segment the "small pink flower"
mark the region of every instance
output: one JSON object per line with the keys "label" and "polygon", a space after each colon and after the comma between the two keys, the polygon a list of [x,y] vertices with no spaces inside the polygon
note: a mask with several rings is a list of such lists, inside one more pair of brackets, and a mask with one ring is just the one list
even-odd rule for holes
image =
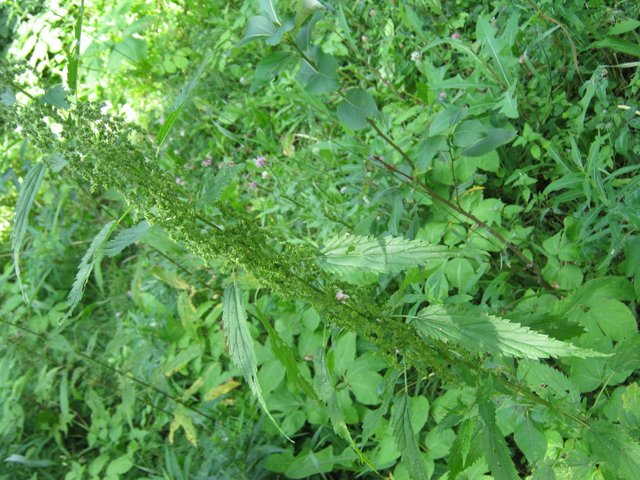
{"label": "small pink flower", "polygon": [[161,126],[165,124],[165,119],[162,115],[158,120],[159,125],[161,125]]}
{"label": "small pink flower", "polygon": [[249,185],[250,188],[253,189],[257,189],[258,187],[256,182],[254,181],[252,181]]}
{"label": "small pink flower", "polygon": [[451,39],[456,40],[461,38],[461,35],[459,33],[455,32],[451,34]]}
{"label": "small pink flower", "polygon": [[204,167],[208,167],[212,165],[213,163],[213,159],[208,153],[207,155],[203,161],[201,162],[201,166]]}
{"label": "small pink flower", "polygon": [[349,295],[345,294],[342,290],[339,290],[336,294],[335,296],[336,300],[337,300],[343,303],[349,298]]}
{"label": "small pink flower", "polygon": [[175,180],[176,184],[180,185],[181,186],[186,186],[187,184],[187,183],[184,179],[180,177],[176,177]]}
{"label": "small pink flower", "polygon": [[258,168],[262,168],[266,166],[267,162],[267,161],[266,157],[262,156],[258,156],[254,159],[254,163]]}

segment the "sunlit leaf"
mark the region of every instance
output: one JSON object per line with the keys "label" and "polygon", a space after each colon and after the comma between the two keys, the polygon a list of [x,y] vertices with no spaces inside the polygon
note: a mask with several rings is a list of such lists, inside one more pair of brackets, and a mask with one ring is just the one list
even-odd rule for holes
{"label": "sunlit leaf", "polygon": [[135,243],[147,232],[151,225],[146,220],[142,220],[139,224],[121,231],[111,240],[106,244],[103,253],[107,256],[112,257],[120,253],[127,247]]}
{"label": "sunlit leaf", "polygon": [[117,224],[116,221],[111,221],[105,225],[94,238],[79,265],[75,280],[67,300],[69,307],[66,317],[70,316],[82,298],[86,284],[93,269],[97,263],[102,258],[103,250],[105,244]]}
{"label": "sunlit leaf", "polygon": [[458,344],[472,352],[523,358],[574,357],[595,357],[608,355],[577,347],[568,343],[557,340],[505,319],[487,314],[475,307],[458,305],[432,305],[419,312],[413,323],[418,332],[425,337]]}
{"label": "sunlit leaf", "polygon": [[223,322],[230,356],[233,362],[242,372],[253,393],[263,410],[283,436],[290,439],[279,427],[269,411],[262,394],[262,390],[257,377],[257,363],[253,341],[250,334],[241,290],[233,281],[225,288],[223,303]]}
{"label": "sunlit leaf", "polygon": [[326,270],[333,273],[348,273],[353,270],[358,271],[378,273],[394,273],[404,269],[426,264],[433,261],[440,262],[450,256],[459,256],[454,252],[449,252],[447,247],[428,243],[420,240],[410,240],[394,237],[374,237],[351,235],[345,235],[331,238],[325,245],[318,260],[320,265]]}
{"label": "sunlit leaf", "polygon": [[28,225],[28,217],[46,170],[44,163],[40,162],[33,166],[26,176],[21,186],[15,209],[13,221],[13,228],[11,236],[14,262],[14,267],[17,279],[23,295],[26,299],[26,293],[21,282],[20,269],[20,253]]}

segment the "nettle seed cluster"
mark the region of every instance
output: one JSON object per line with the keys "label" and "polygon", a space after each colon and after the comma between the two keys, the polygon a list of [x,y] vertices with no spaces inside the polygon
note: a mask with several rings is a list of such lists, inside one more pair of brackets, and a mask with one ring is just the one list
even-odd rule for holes
{"label": "nettle seed cluster", "polygon": [[[314,259],[316,254],[307,247],[292,245],[275,233],[257,225],[248,215],[219,202],[214,206],[219,213],[219,225],[209,222],[169,174],[161,169],[154,160],[143,130],[119,118],[103,114],[96,104],[80,104],[66,111],[32,101],[28,106],[15,105],[4,109],[3,120],[16,128],[44,153],[66,160],[65,170],[80,182],[89,182],[92,189],[114,190],[123,195],[129,205],[150,223],[161,226],[173,241],[181,244],[207,262],[225,256],[232,265],[241,267],[277,296],[289,301],[301,301],[314,307],[321,317],[338,327],[357,332],[377,346],[382,353],[395,363],[398,353],[411,365],[421,370],[431,369],[442,378],[451,378],[449,362],[457,363],[443,348],[435,350],[418,337],[410,326],[401,319],[390,315],[384,307],[378,306],[367,292],[352,285],[344,285],[319,268]],[[335,291],[349,291],[348,300],[337,299]],[[56,133],[52,132],[51,123],[59,126]]]}

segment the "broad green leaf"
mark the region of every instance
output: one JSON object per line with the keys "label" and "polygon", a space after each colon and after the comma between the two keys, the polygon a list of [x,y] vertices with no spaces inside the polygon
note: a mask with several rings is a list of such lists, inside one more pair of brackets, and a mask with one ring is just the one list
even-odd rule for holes
{"label": "broad green leaf", "polygon": [[119,222],[114,220],[106,224],[94,238],[85,254],[80,262],[74,283],[68,297],[67,301],[69,308],[65,318],[69,318],[80,301],[83,295],[84,289],[92,271],[103,255],[103,249],[109,237]]}
{"label": "broad green leaf", "polygon": [[238,173],[243,167],[239,165],[224,165],[216,174],[211,169],[205,176],[198,200],[202,206],[218,201],[224,189],[231,184],[236,177]]}
{"label": "broad green leaf", "polygon": [[523,416],[520,421],[516,426],[514,434],[514,439],[517,445],[524,454],[531,465],[533,465],[540,460],[544,458],[547,448],[547,439],[543,432],[534,423],[529,416]]}
{"label": "broad green leaf", "polygon": [[181,351],[174,357],[169,360],[163,367],[163,372],[165,376],[170,377],[183,368],[193,360],[202,356],[203,350],[203,346],[197,343],[191,343],[189,347]]}
{"label": "broad green leaf", "polygon": [[298,31],[295,38],[295,42],[302,51],[307,52],[311,49],[312,43],[313,45],[311,36],[315,25],[323,16],[323,13],[317,10],[312,16],[310,20]]}
{"label": "broad green leaf", "polygon": [[469,120],[461,123],[456,129],[454,136],[454,144],[461,148],[461,155],[466,156],[475,157],[482,156],[509,142],[516,136],[516,132],[510,129],[487,126],[478,120]]}
{"label": "broad green leaf", "polygon": [[301,60],[301,66],[296,78],[299,82],[303,84],[308,92],[313,95],[317,95],[337,90],[340,86],[337,70],[338,62],[332,55],[326,54],[319,49],[314,56],[316,60],[316,65],[311,65],[304,59]]}
{"label": "broad green leaf", "polygon": [[632,438],[625,430],[616,425],[597,419],[584,429],[584,437],[592,452],[602,466],[604,478],[615,478],[629,480],[640,480],[640,445],[636,438]]}
{"label": "broad green leaf", "polygon": [[293,56],[290,52],[278,51],[272,53],[266,57],[257,65],[253,80],[249,92],[254,93],[269,82],[276,75],[281,71],[288,62],[292,60]]}
{"label": "broad green leaf", "polygon": [[105,245],[103,252],[107,257],[112,257],[120,253],[127,247],[138,241],[150,228],[150,224],[145,220],[142,220],[139,224],[121,231],[111,240]]}
{"label": "broad green leaf", "polygon": [[325,9],[324,5],[317,0],[299,0],[297,12],[296,17],[296,25],[302,25],[306,19],[316,11],[320,11]]}
{"label": "broad green leaf", "polygon": [[640,45],[636,42],[634,42],[617,38],[606,37],[591,44],[591,48],[604,48],[613,50],[615,52],[625,54],[636,57],[640,57]]}
{"label": "broad green leaf", "polygon": [[333,452],[333,444],[319,451],[312,451],[305,449],[296,458],[285,472],[286,478],[297,479],[307,479],[319,474],[328,473],[332,471],[337,460]]}
{"label": "broad green leaf", "polygon": [[295,27],[295,21],[291,18],[287,18],[276,30],[274,34],[264,40],[266,44],[272,46],[278,45],[282,40],[286,33],[290,31]]}
{"label": "broad green leaf", "polygon": [[223,323],[230,356],[233,362],[242,372],[253,393],[263,410],[282,435],[290,440],[277,424],[268,409],[257,377],[257,363],[254,346],[249,330],[246,312],[242,298],[242,292],[234,281],[225,288],[223,300]]}
{"label": "broad green leaf", "polygon": [[519,117],[517,98],[515,98],[513,94],[510,90],[505,92],[502,99],[498,104],[500,107],[499,112],[504,114],[508,118],[515,119]]}
{"label": "broad green leaf", "polygon": [[121,456],[110,462],[109,466],[107,467],[106,474],[107,477],[118,477],[128,472],[134,465],[133,461],[128,454],[126,454]]}
{"label": "broad green leaf", "polygon": [[532,359],[554,357],[594,357],[607,355],[585,349],[554,339],[513,322],[484,313],[481,309],[470,306],[455,305],[457,306],[432,305],[419,312],[413,323],[416,329],[425,337],[458,344],[471,352]]}
{"label": "broad green leaf", "polygon": [[13,221],[13,229],[11,235],[15,273],[23,296],[26,298],[26,293],[20,277],[20,253],[28,225],[28,217],[46,170],[44,163],[40,162],[32,167],[26,176],[21,186],[15,209]]}
{"label": "broad green leaf", "polygon": [[0,101],[4,106],[9,107],[16,103],[17,100],[15,94],[14,90],[10,87],[6,87],[6,88],[2,94],[0,94]]}
{"label": "broad green leaf", "polygon": [[257,39],[266,38],[270,37],[276,33],[277,27],[269,18],[260,15],[251,17],[248,22],[248,25],[243,38],[237,45],[240,46]]}
{"label": "broad green leaf", "polygon": [[46,90],[45,94],[39,98],[41,102],[54,107],[65,109],[71,108],[70,104],[66,101],[67,94],[62,85],[58,84]]}
{"label": "broad green leaf", "polygon": [[322,389],[322,396],[329,410],[329,416],[335,433],[348,442],[351,447],[358,456],[362,462],[366,464],[375,470],[375,467],[356,445],[350,433],[345,421],[344,415],[338,402],[336,391],[327,368],[326,361],[325,351],[321,348],[314,357],[315,369],[319,376]]}
{"label": "broad green leaf", "polygon": [[517,480],[519,477],[503,435],[496,423],[496,416],[495,407],[490,397],[493,390],[492,381],[486,383],[478,393],[478,410],[483,423],[483,437],[484,441],[481,443],[485,457],[490,467],[492,476],[495,480]]}
{"label": "broad green leaf", "polygon": [[411,415],[408,394],[403,394],[396,402],[392,422],[397,445],[402,455],[402,461],[406,466],[411,478],[415,480],[429,480],[429,476],[426,469],[414,432],[411,425]]}
{"label": "broad green leaf", "polygon": [[272,22],[279,25],[280,23],[275,3],[275,0],[259,0],[260,12]]}
{"label": "broad green leaf", "polygon": [[615,341],[619,341],[637,334],[638,330],[636,318],[629,308],[623,303],[614,299],[606,299],[598,302],[590,302],[581,315],[576,316],[577,321],[583,325],[588,331],[599,335],[603,334]]}
{"label": "broad green leaf", "polygon": [[448,251],[447,247],[432,244],[419,240],[406,240],[402,238],[390,237],[372,237],[352,235],[347,235],[331,238],[325,245],[318,260],[321,267],[330,272],[340,274],[355,271],[378,273],[395,273],[404,269],[426,264],[434,261],[439,262],[456,254]]}
{"label": "broad green leaf", "polygon": [[375,101],[369,93],[359,88],[355,88],[347,91],[344,99],[340,102],[337,108],[337,115],[340,121],[349,128],[353,130],[360,130],[367,127],[367,119],[377,115],[378,111]]}

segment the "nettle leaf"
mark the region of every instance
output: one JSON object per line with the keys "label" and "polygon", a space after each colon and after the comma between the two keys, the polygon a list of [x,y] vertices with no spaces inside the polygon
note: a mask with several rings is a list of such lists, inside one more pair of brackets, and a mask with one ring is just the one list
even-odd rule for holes
{"label": "nettle leaf", "polygon": [[437,339],[446,342],[454,342],[475,353],[487,353],[503,356],[532,359],[554,357],[595,357],[608,355],[581,348],[549,337],[548,336],[502,318],[488,315],[478,308],[460,305],[432,305],[419,312],[413,323],[415,327],[424,337]]}
{"label": "nettle leaf", "polygon": [[340,102],[337,108],[337,116],[342,123],[352,130],[360,130],[366,128],[368,118],[378,115],[379,113],[376,103],[372,96],[364,90],[359,88],[355,88],[349,90],[346,94],[345,98]]}
{"label": "nettle leaf", "polygon": [[139,224],[121,231],[111,240],[106,244],[103,252],[107,257],[112,257],[120,253],[127,247],[135,243],[148,231],[151,226],[146,220],[142,220]]}
{"label": "nettle leaf", "polygon": [[270,19],[261,15],[251,17],[248,21],[248,25],[243,38],[237,45],[240,46],[252,41],[264,38],[268,38],[272,36],[277,32],[278,28]]}
{"label": "nettle leaf", "polygon": [[246,312],[242,298],[242,293],[239,287],[233,281],[225,288],[223,300],[223,323],[230,356],[233,362],[242,372],[252,392],[259,402],[260,406],[282,435],[291,440],[277,424],[269,411],[262,394],[262,390],[258,381],[257,372],[257,363],[253,341],[249,331]]}
{"label": "nettle leaf", "polygon": [[329,416],[335,433],[348,442],[361,461],[369,466],[375,471],[375,467],[371,461],[367,458],[357,446],[348,429],[345,418],[338,401],[337,394],[326,364],[326,356],[324,350],[321,348],[314,357],[314,362],[315,370],[319,376],[322,389],[322,397],[329,410]]}
{"label": "nettle leaf", "polygon": [[415,480],[428,480],[430,477],[427,472],[414,432],[411,425],[411,414],[408,395],[403,394],[395,404],[394,413],[392,420],[397,446],[402,455],[402,461],[405,465],[411,478]]}
{"label": "nettle leaf", "polygon": [[45,94],[40,97],[41,102],[54,107],[65,109],[71,108],[70,104],[68,103],[66,99],[68,92],[66,92],[61,84],[58,84],[46,90]]}
{"label": "nettle leaf", "polygon": [[338,66],[337,60],[331,55],[325,53],[318,49],[313,56],[316,61],[316,65],[312,65],[304,59],[301,60],[301,66],[296,78],[301,83],[305,86],[305,88],[310,94],[317,95],[337,90],[340,86],[337,70]]}
{"label": "nettle leaf", "polygon": [[478,410],[483,423],[483,435],[484,441],[482,445],[485,457],[490,466],[492,477],[498,480],[517,480],[519,477],[503,435],[496,423],[496,413],[494,404],[490,397],[493,390],[493,382],[489,380],[481,389],[478,393]]}
{"label": "nettle leaf", "polygon": [[396,237],[376,237],[351,235],[347,235],[331,238],[322,250],[318,260],[321,267],[332,273],[341,274],[353,271],[376,273],[395,273],[404,269],[426,264],[433,261],[440,262],[458,253],[450,252],[446,246],[433,245],[421,240],[408,240]]}
{"label": "nettle leaf", "polygon": [[456,129],[454,136],[454,144],[462,149],[460,154],[464,156],[476,157],[482,156],[511,141],[517,135],[514,130],[489,126],[478,120],[469,120],[461,123]]}
{"label": "nettle leaf", "polygon": [[106,224],[94,238],[82,259],[79,266],[74,283],[68,297],[67,301],[69,308],[65,318],[69,318],[80,301],[83,295],[86,284],[93,269],[102,257],[103,248],[109,237],[117,225],[117,221],[114,220]]}
{"label": "nettle leaf", "polygon": [[198,200],[200,204],[212,203],[218,200],[223,191],[236,177],[238,173],[243,167],[240,165],[224,165],[217,173],[213,174],[213,170],[210,170],[205,177],[201,191],[200,191]]}
{"label": "nettle leaf", "polygon": [[13,229],[11,235],[14,263],[14,267],[18,283],[24,297],[26,298],[26,293],[21,282],[20,272],[20,253],[24,239],[28,226],[28,217],[38,191],[44,177],[46,171],[46,167],[44,163],[40,162],[33,166],[27,174],[21,186],[15,209],[13,221]]}

